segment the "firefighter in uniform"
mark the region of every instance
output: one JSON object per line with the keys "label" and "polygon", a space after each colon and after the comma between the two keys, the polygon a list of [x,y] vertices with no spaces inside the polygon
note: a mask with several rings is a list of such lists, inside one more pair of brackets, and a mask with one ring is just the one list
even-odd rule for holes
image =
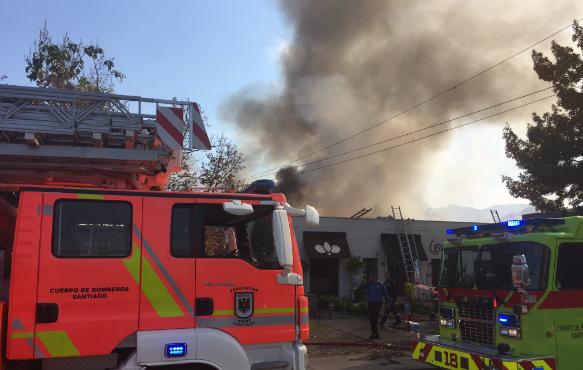
{"label": "firefighter in uniform", "polygon": [[389,311],[395,316],[396,320],[393,325],[399,325],[401,322],[400,316],[395,307],[395,303],[397,298],[397,292],[396,285],[395,281],[391,279],[389,271],[384,273],[385,280],[383,284],[386,290],[389,297],[388,303],[387,303],[384,314],[381,320],[380,325],[381,329],[383,328],[388,318]]}

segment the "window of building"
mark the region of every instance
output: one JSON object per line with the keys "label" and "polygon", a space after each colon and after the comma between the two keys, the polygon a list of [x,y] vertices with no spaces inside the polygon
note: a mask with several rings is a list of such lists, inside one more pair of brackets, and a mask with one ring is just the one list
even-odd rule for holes
{"label": "window of building", "polygon": [[583,270],[581,267],[583,264],[583,243],[562,243],[559,247],[557,262],[557,266],[556,285],[559,290],[583,290]]}
{"label": "window of building", "polygon": [[103,258],[112,257],[122,258],[131,255],[132,235],[132,207],[130,203],[125,202],[84,200],[60,200],[55,203],[55,209],[53,219],[53,235],[52,254],[57,257],[82,258]]}

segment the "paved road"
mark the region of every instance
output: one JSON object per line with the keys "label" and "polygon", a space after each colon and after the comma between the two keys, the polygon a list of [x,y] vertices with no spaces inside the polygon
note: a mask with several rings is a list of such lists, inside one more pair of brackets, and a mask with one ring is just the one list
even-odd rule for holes
{"label": "paved road", "polygon": [[409,357],[393,357],[388,354],[355,354],[355,355],[320,357],[309,358],[308,370],[353,370],[362,369],[413,370],[437,369],[436,367],[418,362],[413,360]]}

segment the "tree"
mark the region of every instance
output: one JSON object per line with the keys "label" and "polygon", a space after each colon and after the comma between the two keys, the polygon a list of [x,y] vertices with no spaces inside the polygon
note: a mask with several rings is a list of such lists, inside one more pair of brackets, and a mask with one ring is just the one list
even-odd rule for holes
{"label": "tree", "polygon": [[231,186],[236,190],[241,190],[244,186],[242,181],[236,179],[236,174],[245,168],[243,164],[246,159],[238,150],[237,146],[226,137],[224,133],[219,134],[221,135],[210,134],[210,141],[213,149],[203,154],[200,152],[183,152],[183,168],[181,172],[173,176],[167,189],[173,191],[183,191],[188,187],[212,187]]}
{"label": "tree", "polygon": [[211,187],[222,186],[232,186],[239,189],[242,185],[241,180],[236,180],[236,174],[245,168],[243,164],[246,158],[238,150],[237,146],[228,139],[223,133],[219,135],[211,135],[211,140],[212,150],[205,154],[206,160],[202,162],[200,173],[201,183],[205,186]]}
{"label": "tree", "polygon": [[[38,40],[34,41],[33,47],[25,58],[27,65],[25,69],[27,77],[40,87],[93,92],[113,93],[116,80],[121,82],[126,75],[115,69],[114,58],[106,58],[104,51],[98,44],[85,45],[81,40],[77,43],[72,42],[66,33],[61,43],[53,43],[45,23],[44,27],[40,30]],[[86,69],[86,59],[92,64]]]}
{"label": "tree", "polygon": [[[551,50],[556,62],[554,63],[541,53],[533,50],[532,56],[535,71],[541,80],[552,83],[554,91],[557,95],[557,103],[551,107],[551,111],[540,115],[532,113],[533,124],[528,123],[526,140],[519,138],[507,124],[503,131],[505,142],[505,150],[507,157],[515,160],[517,165],[522,171],[517,180],[503,175],[502,179],[512,196],[528,199],[537,210],[544,211],[563,209],[568,205],[574,207],[583,203],[583,92],[583,61],[580,55],[571,48],[562,46],[552,41]],[[583,28],[574,20],[573,27],[574,32],[572,39],[583,52]]]}
{"label": "tree", "polygon": [[[30,81],[34,81],[39,87],[82,91],[113,93],[116,80],[122,82],[125,75],[119,71],[114,69],[114,58],[106,58],[103,49],[97,44],[86,45],[81,41],[77,43],[72,42],[66,33],[61,43],[53,43],[45,23],[44,27],[40,30],[38,40],[35,40],[28,56],[25,56],[26,67],[25,72]],[[19,193],[9,192],[0,192],[0,196],[14,205],[18,206]],[[0,102],[15,102],[9,98],[0,98]],[[85,103],[77,99],[77,107],[82,107]],[[6,75],[0,75],[0,82],[6,79]],[[86,69],[86,60],[90,62],[90,67]]]}

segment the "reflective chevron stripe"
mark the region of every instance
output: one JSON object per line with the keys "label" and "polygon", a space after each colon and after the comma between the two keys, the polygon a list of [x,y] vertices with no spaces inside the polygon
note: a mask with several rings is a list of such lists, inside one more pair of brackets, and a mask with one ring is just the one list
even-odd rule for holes
{"label": "reflective chevron stripe", "polygon": [[37,332],[36,337],[40,339],[45,347],[52,357],[79,356],[80,354],[77,349],[68,336],[64,331],[46,331],[44,332]]}
{"label": "reflective chevron stripe", "polygon": [[[144,293],[160,317],[179,317],[184,315],[178,304],[172,296],[160,277],[149,262],[145,257],[145,253],[147,253],[166,280],[176,295],[180,300],[186,309],[190,316],[194,318],[194,309],[171,276],[163,264],[145,238],[143,239],[140,231],[135,223],[132,228],[137,238],[141,240],[145,251],[142,255],[142,263],[141,272],[142,276],[141,289]],[[125,261],[126,266],[134,278],[136,263],[131,261],[133,257]]]}
{"label": "reflective chevron stripe", "polygon": [[[77,349],[68,336],[65,331],[40,331],[36,333],[36,338],[38,338],[52,357],[79,356],[80,354]],[[39,358],[43,358],[45,357],[40,349],[34,342],[34,332],[16,332],[11,335],[11,339],[25,339],[30,346],[34,349],[35,355]]]}
{"label": "reflective chevron stripe", "polygon": [[461,351],[447,347],[438,346],[428,343],[412,340],[412,358],[416,360],[434,365],[441,368],[450,369],[457,369],[480,370],[485,366],[490,366],[494,365],[501,370],[531,370],[535,369],[552,370],[556,370],[556,362],[555,358],[548,358],[532,360],[533,359],[525,360],[516,359],[510,360],[506,359],[490,358],[486,356]]}

